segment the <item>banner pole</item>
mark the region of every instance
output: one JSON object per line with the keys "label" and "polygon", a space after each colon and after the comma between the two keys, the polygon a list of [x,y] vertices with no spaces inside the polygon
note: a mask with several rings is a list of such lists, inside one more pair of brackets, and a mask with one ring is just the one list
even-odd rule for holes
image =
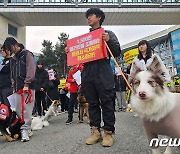
{"label": "banner pole", "polygon": [[128,87],[129,87],[130,90],[132,90],[132,88],[129,83],[124,74],[122,70],[118,64],[111,51],[109,47],[106,42],[107,41],[104,41],[109,53],[110,53],[110,54],[112,58],[115,63],[115,64],[119,70],[121,74],[126,82]]}

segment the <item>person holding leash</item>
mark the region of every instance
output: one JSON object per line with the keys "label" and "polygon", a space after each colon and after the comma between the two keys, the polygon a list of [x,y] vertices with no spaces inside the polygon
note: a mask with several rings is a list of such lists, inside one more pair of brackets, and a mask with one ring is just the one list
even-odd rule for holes
{"label": "person holding leash", "polygon": [[[113,145],[113,140],[112,135],[115,130],[115,117],[113,104],[113,100],[114,92],[113,94],[114,84],[114,78],[112,70],[110,64],[110,56],[106,59],[102,59],[90,62],[84,64],[84,69],[82,73],[82,88],[84,91],[85,96],[89,104],[90,124],[91,129],[91,133],[90,137],[86,140],[86,144],[90,145],[96,143],[101,140],[101,130],[100,132],[101,124],[101,113],[104,124],[103,129],[104,130],[104,134],[102,142],[101,141],[102,146],[109,147]],[[100,28],[105,18],[105,15],[103,11],[98,8],[91,8],[86,11],[85,15],[87,19],[87,22],[90,27],[90,31],[93,31]],[[102,39],[107,43],[113,54],[115,58],[116,57],[120,56],[121,51],[120,46],[120,45],[116,36],[112,31],[105,31],[102,35]]]}
{"label": "person holding leash", "polygon": [[[96,143],[102,139],[101,146],[107,147],[111,147],[113,144],[113,140],[112,135],[115,130],[114,124],[115,126],[115,118],[113,100],[114,92],[113,92],[115,84],[114,83],[114,78],[112,70],[110,64],[110,54],[108,54],[108,57],[103,59],[98,60],[84,63],[84,68],[81,75],[82,82],[81,85],[81,91],[85,96],[89,104],[89,111],[90,121],[91,133],[90,137],[86,139],[85,144],[91,145]],[[90,32],[101,28],[101,26],[105,18],[104,12],[98,8],[91,8],[86,11],[85,16],[87,18],[87,22],[90,27]],[[106,30],[102,35],[102,40],[106,42],[112,52],[113,56],[116,57],[120,56],[121,51],[119,42],[115,34],[112,31]],[[101,125],[101,113],[104,124],[102,128],[104,130],[104,134],[103,139],[100,131]],[[69,52],[69,48],[65,48],[67,54]]]}
{"label": "person holding leash", "polygon": [[12,85],[15,98],[15,110],[19,118],[21,118],[21,122],[24,123],[21,127],[21,141],[25,142],[29,140],[29,136],[33,134],[31,132],[32,112],[34,104],[35,96],[34,83],[36,66],[35,68],[34,55],[30,51],[21,48],[16,40],[12,37],[7,37],[5,41],[3,46],[8,50],[14,55],[11,60],[10,66],[11,74]]}
{"label": "person holding leash", "polygon": [[44,69],[43,64],[43,62],[41,61],[37,61],[37,64],[35,78],[35,97],[36,103],[35,101],[36,107],[36,109],[38,113],[39,118],[40,117],[45,115],[45,111],[47,111],[47,107],[45,97],[46,99],[46,95],[45,93],[48,85],[49,79],[48,72]]}
{"label": "person holding leash", "polygon": [[[91,129],[91,133],[90,137],[86,140],[86,144],[90,145],[96,143],[101,140],[101,130],[100,132],[101,124],[101,113],[104,124],[103,129],[104,130],[104,134],[102,142],[101,141],[102,146],[109,147],[113,145],[113,141],[112,134],[114,133],[115,129],[114,124],[115,126],[115,116],[114,111],[113,100],[114,92],[113,94],[114,84],[114,78],[112,70],[110,64],[110,54],[107,59],[102,59],[90,62],[84,64],[84,69],[82,73],[82,88],[84,91],[85,96],[89,104],[90,125]],[[98,8],[91,8],[86,11],[85,15],[87,19],[87,22],[90,27],[90,31],[92,31],[96,30],[100,28],[105,18],[105,15],[103,11]],[[102,35],[102,39],[107,43],[113,54],[115,58],[116,57],[120,56],[121,51],[120,46],[120,45],[116,36],[112,31],[106,30],[105,31]]]}
{"label": "person holding leash", "polygon": [[[104,124],[103,128],[104,132],[104,136],[102,142],[102,146],[109,147],[113,145],[113,140],[112,135],[115,130],[115,117],[113,103],[113,99],[114,79],[112,70],[110,64],[110,56],[109,54],[108,58],[94,61],[85,63],[84,68],[82,72],[82,79],[81,90],[85,96],[89,104],[90,124],[91,129],[91,133],[90,137],[86,140],[86,144],[90,145],[96,143],[102,139],[100,128],[101,128],[101,108],[102,110],[102,117]],[[98,8],[89,8],[85,14],[88,24],[91,28],[90,27],[90,31],[93,31],[100,28],[105,18],[105,15],[103,11]],[[112,51],[114,56],[116,57],[120,56],[121,48],[120,50],[120,45],[117,38],[113,32],[111,31],[105,31],[102,35],[102,39],[107,42],[107,43],[109,47]],[[66,47],[66,53],[69,51],[68,47],[67,49]]]}

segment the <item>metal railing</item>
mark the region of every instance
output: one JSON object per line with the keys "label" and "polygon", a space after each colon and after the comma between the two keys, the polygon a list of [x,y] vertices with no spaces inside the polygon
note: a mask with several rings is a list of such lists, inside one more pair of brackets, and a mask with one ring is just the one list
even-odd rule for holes
{"label": "metal railing", "polygon": [[124,5],[132,4],[143,5],[150,4],[154,5],[159,4],[169,4],[180,5],[180,0],[0,0],[1,5],[2,4],[4,3],[6,5],[24,5],[28,4],[35,5],[50,5],[48,4],[53,5],[70,3],[75,4],[90,4],[94,3],[99,4],[126,4]]}

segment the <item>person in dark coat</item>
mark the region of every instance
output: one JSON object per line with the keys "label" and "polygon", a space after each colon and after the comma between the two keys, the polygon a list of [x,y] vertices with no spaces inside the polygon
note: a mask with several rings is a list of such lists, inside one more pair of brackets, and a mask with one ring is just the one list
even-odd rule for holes
{"label": "person in dark coat", "polygon": [[59,79],[57,78],[56,71],[51,68],[48,70],[53,70],[54,74],[54,76],[52,80],[50,77],[50,73],[49,75],[49,79],[47,91],[47,108],[49,108],[49,107],[52,103],[53,100],[59,100],[59,95],[58,86],[60,83]]}
{"label": "person in dark coat", "polygon": [[[119,111],[126,111],[127,106],[126,99],[126,94],[127,84],[122,75],[116,75],[115,84],[116,95],[118,104],[117,103]],[[127,78],[127,75],[124,76]]]}
{"label": "person in dark coat", "polygon": [[[85,96],[89,104],[90,124],[90,126],[92,130],[91,136],[86,140],[86,144],[94,144],[101,140],[101,134],[100,130],[101,126],[101,113],[104,124],[103,128],[104,132],[103,140],[101,144],[106,147],[107,146],[109,147],[113,145],[113,141],[112,134],[115,130],[115,116],[114,111],[113,100],[114,92],[113,94],[114,84],[114,78],[112,70],[110,64],[110,56],[108,53],[108,57],[103,59],[98,60],[85,63],[84,65],[84,69],[82,73],[82,87],[84,90]],[[87,19],[87,22],[90,27],[90,31],[93,31],[101,28],[101,26],[105,18],[105,15],[103,11],[98,8],[91,8],[86,11],[85,15]],[[109,30],[105,30],[105,31],[102,35],[102,40],[106,42],[115,57],[121,56],[120,55],[121,51],[119,42],[116,36],[113,32]]]}
{"label": "person in dark coat", "polygon": [[[110,64],[110,53],[107,58],[102,59],[84,63],[84,69],[81,74],[82,83],[81,84],[81,90],[84,94],[89,104],[90,125],[91,129],[91,136],[86,140],[86,144],[90,145],[96,143],[102,139],[100,128],[101,128],[101,120],[103,120],[104,124],[103,128],[104,132],[102,143],[101,141],[102,146],[109,147],[113,145],[113,140],[112,135],[115,130],[115,118],[113,100],[114,92],[113,94],[114,85],[115,87],[113,73]],[[87,22],[90,27],[90,32],[101,28],[101,26],[105,18],[104,12],[98,8],[91,8],[86,11],[85,15],[87,19]],[[115,58],[116,57],[120,56],[121,51],[119,42],[116,36],[113,32],[109,30],[105,30],[102,34],[102,40],[106,42],[113,54]],[[68,53],[70,49],[66,48],[66,53]],[[101,117],[102,114],[102,119]]]}
{"label": "person in dark coat", "polygon": [[[35,96],[36,102],[35,100],[36,106],[35,104],[38,114],[38,116],[42,116],[42,114],[45,115],[45,112],[44,111],[47,111],[47,107],[45,98],[46,96],[46,90],[48,85],[49,79],[48,72],[44,69],[43,64],[43,62],[42,61],[38,61],[37,64],[36,72],[35,77]],[[43,106],[43,110],[42,109]]]}
{"label": "person in dark coat", "polygon": [[2,46],[0,53],[1,53],[4,58],[1,64],[0,73],[0,103],[4,104],[8,106],[10,106],[10,105],[9,101],[7,97],[11,95],[13,93],[11,80],[10,77],[10,66],[11,54],[9,50],[4,47],[6,46]]}

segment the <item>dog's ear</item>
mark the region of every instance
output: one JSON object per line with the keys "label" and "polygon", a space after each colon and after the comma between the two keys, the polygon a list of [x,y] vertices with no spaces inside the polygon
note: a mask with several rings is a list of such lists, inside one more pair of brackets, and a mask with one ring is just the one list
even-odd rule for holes
{"label": "dog's ear", "polygon": [[59,100],[54,100],[54,104],[57,105],[61,104]]}
{"label": "dog's ear", "polygon": [[151,62],[150,66],[147,67],[147,70],[152,72],[152,73],[157,75],[162,81],[164,81],[164,77],[163,79],[164,73],[161,63],[157,57],[155,56],[153,59],[152,64]]}
{"label": "dog's ear", "polygon": [[131,84],[137,73],[139,73],[141,71],[139,67],[137,66],[135,62],[133,62],[132,65],[133,67],[132,68],[131,73],[129,77],[129,81]]}

